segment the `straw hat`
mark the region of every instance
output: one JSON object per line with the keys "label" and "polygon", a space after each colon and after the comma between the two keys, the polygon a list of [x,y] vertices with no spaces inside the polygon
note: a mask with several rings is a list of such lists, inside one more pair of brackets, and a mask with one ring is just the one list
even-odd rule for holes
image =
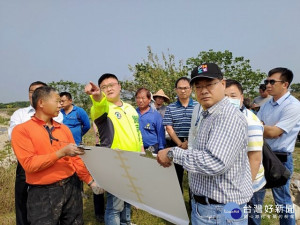
{"label": "straw hat", "polygon": [[163,97],[167,103],[168,101],[169,103],[170,98],[169,97],[165,95],[164,91],[161,89],[157,92],[158,93],[153,94],[153,98],[158,97]]}

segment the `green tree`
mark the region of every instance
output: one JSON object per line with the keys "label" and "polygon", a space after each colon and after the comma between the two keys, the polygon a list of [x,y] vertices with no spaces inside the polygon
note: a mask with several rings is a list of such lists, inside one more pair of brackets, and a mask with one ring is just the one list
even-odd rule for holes
{"label": "green tree", "polygon": [[291,87],[291,92],[295,93],[294,92],[300,93],[300,83],[293,83],[295,84],[291,84],[290,89]]}
{"label": "green tree", "polygon": [[153,93],[158,91],[159,89],[163,89],[166,94],[171,98],[171,101],[175,99],[174,85],[176,80],[180,77],[188,75],[187,70],[182,61],[179,61],[179,65],[177,67],[175,61],[175,56],[171,54],[166,55],[162,52],[162,63],[157,55],[152,52],[151,47],[147,46],[148,54],[147,60],[143,60],[142,62],[137,64],[133,66],[129,65],[129,69],[133,74],[134,79],[131,81],[126,80],[121,82],[122,88],[126,93],[122,92],[123,96],[122,97],[126,94],[128,99],[134,100],[134,95],[137,89],[141,87],[144,87],[148,89]]}
{"label": "green tree", "polygon": [[52,87],[53,87],[59,91],[57,92],[61,92],[65,91],[71,93],[73,101],[74,104],[79,106],[83,108],[88,112],[89,112],[91,103],[89,96],[84,93],[84,89],[85,85],[84,84],[76,83],[76,82],[60,80],[60,81],[57,82],[53,81],[47,84]]}
{"label": "green tree", "polygon": [[220,68],[226,78],[234,79],[238,81],[242,84],[244,91],[245,95],[252,98],[256,96],[259,85],[264,77],[267,75],[259,70],[254,71],[250,65],[250,60],[246,59],[243,57],[235,57],[234,59],[232,52],[226,50],[223,52],[220,51],[216,52],[211,49],[208,51],[203,51],[199,53],[197,57],[192,57],[187,60],[186,63],[188,67],[189,71],[195,67],[208,62],[212,63],[216,63]]}
{"label": "green tree", "polygon": [[293,96],[294,96],[298,99],[300,100],[300,83],[293,83],[295,84],[291,84],[290,88]]}

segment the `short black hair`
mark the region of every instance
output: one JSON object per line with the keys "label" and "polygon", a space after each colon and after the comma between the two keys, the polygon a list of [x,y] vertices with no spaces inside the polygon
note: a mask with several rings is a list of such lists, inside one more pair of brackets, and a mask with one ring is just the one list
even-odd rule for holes
{"label": "short black hair", "polygon": [[135,96],[136,98],[137,96],[140,92],[145,91],[146,93],[147,98],[150,99],[151,99],[151,94],[149,90],[143,87],[141,88],[140,88],[136,91]]}
{"label": "short black hair", "polygon": [[119,83],[119,81],[116,75],[110,73],[106,73],[102,75],[101,76],[98,80],[98,85],[100,88],[100,84],[102,83],[102,81],[108,78],[113,78],[117,80]]}
{"label": "short black hair", "polygon": [[276,73],[280,73],[281,75],[280,74],[280,79],[285,82],[288,82],[289,83],[288,87],[290,85],[293,79],[293,72],[290,70],[286,68],[282,67],[279,67],[275,68],[269,71],[268,76],[269,77]]}
{"label": "short black hair", "polygon": [[187,77],[180,77],[180,78],[176,80],[175,84],[175,88],[177,88],[177,86],[178,82],[182,80],[186,80],[189,84],[189,86],[191,86],[190,83],[190,79]]}
{"label": "short black hair", "polygon": [[33,92],[32,99],[32,105],[34,109],[37,109],[37,104],[40,98],[41,99],[45,99],[49,96],[51,92],[56,92],[58,91],[54,88],[49,86],[43,86],[38,88]]}
{"label": "short black hair", "polygon": [[251,99],[249,98],[244,98],[243,103],[247,109],[250,109],[251,107]]}
{"label": "short black hair", "polygon": [[242,86],[238,81],[231,79],[226,79],[226,88],[227,88],[234,85],[238,88],[241,94],[243,94],[243,90]]}
{"label": "short black hair", "polygon": [[266,89],[266,85],[264,84],[260,84],[259,89],[262,89],[260,90],[265,91]]}
{"label": "short black hair", "polygon": [[60,95],[60,97],[66,96],[69,100],[72,100],[72,95],[68,92],[62,92],[58,95]]}
{"label": "short black hair", "polygon": [[47,84],[41,81],[36,81],[32,83],[31,83],[29,87],[29,92],[30,90],[30,88],[33,86],[40,85],[45,86],[49,86]]}

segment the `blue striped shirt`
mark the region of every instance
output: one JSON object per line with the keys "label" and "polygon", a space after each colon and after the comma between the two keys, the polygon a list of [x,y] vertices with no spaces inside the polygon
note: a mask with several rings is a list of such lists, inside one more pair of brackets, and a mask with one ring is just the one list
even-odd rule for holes
{"label": "blue striped shirt", "polygon": [[168,105],[163,119],[163,125],[166,126],[172,126],[175,132],[178,137],[188,137],[189,135],[189,130],[191,125],[191,121],[193,109],[196,104],[198,104],[198,102],[190,98],[189,102],[187,107],[184,107],[179,100],[175,102]]}
{"label": "blue striped shirt", "polygon": [[249,161],[247,155],[248,135],[247,126],[247,121],[241,112],[231,104],[227,98],[224,99],[214,105],[207,110],[202,112],[203,118],[200,123],[200,126],[195,139],[191,148],[184,150],[178,147],[173,147],[174,157],[174,162],[182,165],[189,173],[189,185],[193,194],[201,196],[205,196],[224,204],[230,202],[234,202],[238,204],[242,204],[248,202],[252,196],[253,192],[251,175]]}

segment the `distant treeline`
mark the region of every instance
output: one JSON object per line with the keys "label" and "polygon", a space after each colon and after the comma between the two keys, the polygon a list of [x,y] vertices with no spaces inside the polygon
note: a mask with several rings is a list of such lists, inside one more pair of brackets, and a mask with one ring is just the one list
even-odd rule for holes
{"label": "distant treeline", "polygon": [[15,108],[21,108],[26,107],[30,105],[30,102],[28,101],[16,101],[18,102],[6,103],[0,103],[0,109]]}

